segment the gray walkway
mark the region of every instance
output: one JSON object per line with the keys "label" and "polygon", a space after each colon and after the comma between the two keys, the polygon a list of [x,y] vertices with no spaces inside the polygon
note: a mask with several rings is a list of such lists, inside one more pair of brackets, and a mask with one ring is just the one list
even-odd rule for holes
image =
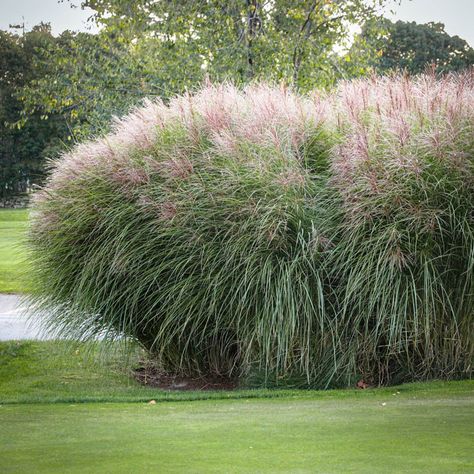
{"label": "gray walkway", "polygon": [[41,327],[41,315],[30,312],[25,306],[21,304],[19,296],[15,295],[0,294],[0,340],[23,339],[51,339],[52,337],[45,334]]}

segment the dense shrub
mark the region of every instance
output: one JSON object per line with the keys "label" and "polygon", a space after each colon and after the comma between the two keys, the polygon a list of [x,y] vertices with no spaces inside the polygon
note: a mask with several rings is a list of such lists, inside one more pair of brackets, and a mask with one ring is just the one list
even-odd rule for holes
{"label": "dense shrub", "polygon": [[168,105],[150,102],[116,124],[114,134],[78,146],[54,164],[49,184],[37,194],[31,239],[35,274],[35,300],[49,310],[51,326],[67,336],[84,337],[99,333],[112,337],[125,333],[154,353],[164,370],[189,374],[209,373],[262,376],[261,382],[293,379],[311,387],[348,384],[358,377],[377,383],[432,377],[470,376],[473,351],[474,190],[473,73],[460,76],[377,79],[344,84],[330,96],[299,96],[284,90],[258,85],[240,91],[230,86],[207,87],[195,95],[175,98]]}

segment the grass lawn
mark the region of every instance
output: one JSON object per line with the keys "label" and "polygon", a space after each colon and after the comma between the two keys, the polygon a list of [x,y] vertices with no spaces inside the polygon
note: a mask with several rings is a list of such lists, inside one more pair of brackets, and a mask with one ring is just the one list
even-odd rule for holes
{"label": "grass lawn", "polygon": [[474,472],[472,441],[474,434],[474,381],[420,383],[380,389],[319,391],[263,390],[224,392],[169,392],[141,386],[130,376],[129,368],[136,363],[137,352],[131,351],[126,359],[121,351],[110,352],[99,364],[100,347],[78,344],[72,348],[57,342],[0,342],[0,464],[2,473],[21,472],[265,472]]}
{"label": "grass lawn", "polygon": [[27,264],[25,260],[25,250],[23,242],[28,223],[28,211],[24,209],[0,209],[0,293],[23,293],[27,291],[27,285],[25,281],[25,277],[27,269]]}
{"label": "grass lawn", "polygon": [[341,403],[338,399],[311,399],[229,400],[159,403],[155,405],[142,404],[98,404],[22,405],[3,406],[0,410],[0,463],[3,472],[67,473],[102,472],[124,473],[139,472],[203,472],[269,472],[363,472],[367,473],[400,472],[453,473],[474,471],[473,437],[474,403],[472,396],[451,396],[448,389],[444,396],[416,396],[416,392],[391,398],[381,396],[346,399]]}

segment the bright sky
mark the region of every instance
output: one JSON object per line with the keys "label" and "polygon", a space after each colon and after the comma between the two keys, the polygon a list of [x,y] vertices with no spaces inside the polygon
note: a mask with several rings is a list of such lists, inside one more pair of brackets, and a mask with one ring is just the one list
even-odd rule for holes
{"label": "bright sky", "polygon": [[[54,35],[66,29],[88,31],[86,21],[90,13],[77,8],[71,9],[67,0],[60,3],[56,0],[0,0],[0,29],[7,29],[10,24],[18,24],[24,21],[27,30],[41,21],[51,22]],[[445,22],[447,32],[452,35],[457,35],[467,40],[470,44],[474,46],[474,0],[402,0],[401,5],[394,4],[395,15],[387,15],[394,19],[400,19],[406,21],[415,21],[419,23],[425,23],[431,21]],[[79,4],[81,0],[75,0],[74,3]]]}
{"label": "bright sky", "polygon": [[[74,30],[90,31],[91,24],[87,24],[87,18],[91,15],[91,11],[85,11],[78,8],[71,8],[69,0],[63,0],[60,2],[57,0],[0,0],[0,29],[8,29],[10,24],[22,24],[24,20],[26,30],[30,30],[35,25],[42,21],[46,23],[51,23],[53,34],[58,34],[67,29]],[[74,4],[79,5],[81,0],[74,0]]]}

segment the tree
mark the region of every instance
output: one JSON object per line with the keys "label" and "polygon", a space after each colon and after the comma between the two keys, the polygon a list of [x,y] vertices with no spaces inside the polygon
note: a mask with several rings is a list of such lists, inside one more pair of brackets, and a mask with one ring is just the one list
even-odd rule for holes
{"label": "tree", "polygon": [[75,33],[67,31],[59,36],[49,49],[45,49],[35,58],[36,67],[48,69],[46,73],[30,81],[22,90],[23,114],[25,118],[37,113],[46,116],[59,114],[67,121],[70,131],[69,139],[74,141],[90,135],[99,133],[106,129],[112,115],[122,115],[143,97],[157,95],[161,82],[157,81],[151,72],[147,68],[147,64],[140,55],[143,45],[137,45],[131,42],[125,42],[108,33],[91,34],[87,33]]}
{"label": "tree", "polygon": [[81,4],[94,10],[93,19],[109,31],[126,31],[131,36],[138,36],[144,33],[163,40],[168,48],[189,53],[180,57],[187,63],[197,60],[209,75],[221,79],[225,76],[244,81],[250,78],[282,79],[304,88],[332,83],[334,79],[334,47],[346,39],[351,26],[377,17],[377,8],[385,4],[387,0],[276,0],[272,1],[244,0],[183,0],[175,1],[165,0],[153,2],[146,0],[84,0]]}
{"label": "tree", "polygon": [[30,114],[26,121],[22,110],[23,106],[19,96],[23,87],[36,77],[41,76],[45,73],[44,69],[35,67],[35,58],[41,50],[47,49],[54,41],[49,25],[41,24],[22,36],[0,31],[0,189],[0,199],[4,199],[16,194],[27,191],[33,184],[41,182],[45,174],[44,167],[45,156],[51,154],[60,144],[66,132],[66,123],[57,115],[46,117],[36,111]]}
{"label": "tree", "polygon": [[[384,72],[397,69],[403,69],[412,74],[422,73],[428,66],[434,66],[437,72],[441,73],[462,70],[474,64],[474,50],[466,41],[457,36],[450,36],[445,30],[444,24],[431,22],[426,24],[398,21],[394,23],[387,19],[367,22],[359,39],[364,44],[370,43],[380,51],[373,64],[378,71]],[[356,43],[360,49],[360,43]]]}

